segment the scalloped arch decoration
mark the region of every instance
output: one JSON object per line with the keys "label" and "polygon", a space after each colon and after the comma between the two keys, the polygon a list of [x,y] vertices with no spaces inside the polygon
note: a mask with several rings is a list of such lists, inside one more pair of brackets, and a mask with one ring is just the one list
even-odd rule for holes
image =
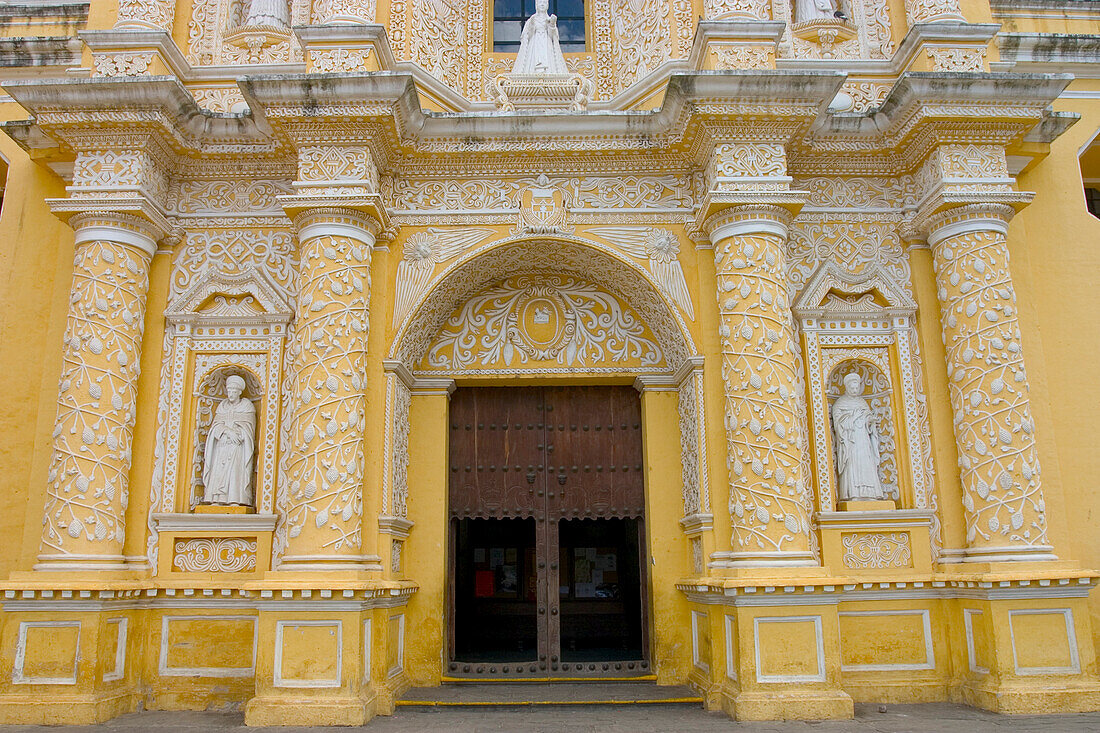
{"label": "scalloped arch decoration", "polygon": [[491,286],[511,277],[549,273],[595,282],[629,306],[649,328],[664,357],[669,372],[677,372],[697,352],[686,325],[674,305],[668,302],[646,272],[635,264],[622,259],[606,246],[576,238],[547,239],[546,238],[513,240],[487,245],[470,253],[438,275],[397,331],[389,356],[412,370],[421,362],[450,317],[468,301]]}

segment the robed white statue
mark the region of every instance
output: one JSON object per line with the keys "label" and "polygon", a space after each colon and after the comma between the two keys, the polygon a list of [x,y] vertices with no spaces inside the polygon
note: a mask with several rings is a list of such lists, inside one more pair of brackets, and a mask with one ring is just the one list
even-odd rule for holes
{"label": "robed white statue", "polygon": [[869,404],[863,396],[864,386],[860,375],[853,372],[843,378],[844,392],[834,402],[831,413],[832,417],[839,484],[838,497],[840,501],[883,500],[887,498],[879,477],[879,460],[880,438],[874,415]]}
{"label": "robed white statue", "polygon": [[289,6],[287,0],[253,0],[249,3],[244,25],[251,27],[264,27],[287,28],[289,24]]}
{"label": "robed white statue", "polygon": [[835,0],[795,0],[795,22],[802,22],[821,19],[833,19],[838,9]]}
{"label": "robed white statue", "polygon": [[557,15],[548,15],[548,0],[535,0],[536,13],[526,20],[522,30],[520,46],[511,74],[518,75],[569,75],[560,45],[557,23]]}
{"label": "robed white statue", "polygon": [[226,380],[227,397],[218,404],[206,441],[203,475],[204,491],[203,503],[252,506],[252,468],[255,445],[255,431],[256,423],[255,408],[250,400],[242,397],[245,386],[244,378],[232,374]]}

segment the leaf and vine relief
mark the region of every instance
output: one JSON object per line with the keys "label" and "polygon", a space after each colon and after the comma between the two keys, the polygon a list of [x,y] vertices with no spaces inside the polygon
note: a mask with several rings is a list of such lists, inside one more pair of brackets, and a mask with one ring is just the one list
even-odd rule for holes
{"label": "leaf and vine relief", "polygon": [[878,367],[861,359],[849,359],[840,363],[831,371],[826,386],[826,393],[830,409],[835,400],[844,392],[844,377],[852,372],[859,374],[865,387],[864,397],[871,408],[879,434],[879,476],[885,495],[896,500],[900,500],[899,479],[897,460],[897,439],[894,424],[891,400],[892,390],[889,380]]}
{"label": "leaf and vine relief", "polygon": [[523,371],[589,369],[616,371],[662,367],[665,359],[653,335],[639,316],[615,296],[582,279],[561,275],[524,275],[507,279],[472,298],[448,319],[419,368],[426,371]]}

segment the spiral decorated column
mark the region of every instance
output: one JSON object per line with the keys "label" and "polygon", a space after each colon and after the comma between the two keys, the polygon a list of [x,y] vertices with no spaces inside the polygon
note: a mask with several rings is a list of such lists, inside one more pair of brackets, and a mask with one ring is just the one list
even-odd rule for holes
{"label": "spiral decorated column", "polygon": [[954,207],[933,216],[927,224],[928,243],[932,247],[950,387],[967,530],[967,559],[973,561],[999,561],[1055,559],[1048,541],[1040,470],[1013,283],[1011,279],[1006,231],[1014,210],[1008,205],[984,204]]}
{"label": "spiral decorated column", "polygon": [[300,243],[300,271],[294,342],[292,347],[293,405],[286,505],[287,540],[279,568],[283,570],[365,570],[381,568],[379,558],[363,555],[362,538],[366,364],[371,284],[370,265],[378,225],[375,220],[352,209],[322,208],[307,210],[295,217]]}
{"label": "spiral decorated column", "polygon": [[792,566],[817,565],[810,544],[811,495],[803,468],[803,409],[793,322],[786,281],[784,249],[791,212],[779,206],[733,207],[708,220],[716,264],[730,492],[729,501],[733,529],[731,561],[734,566]]}
{"label": "spiral decorated column", "polygon": [[63,346],[63,365],[58,394],[58,406],[44,512],[41,548],[35,570],[127,570],[124,552],[131,452],[150,265],[160,233],[141,218],[124,213],[80,213],[69,219],[75,231],[74,269]]}

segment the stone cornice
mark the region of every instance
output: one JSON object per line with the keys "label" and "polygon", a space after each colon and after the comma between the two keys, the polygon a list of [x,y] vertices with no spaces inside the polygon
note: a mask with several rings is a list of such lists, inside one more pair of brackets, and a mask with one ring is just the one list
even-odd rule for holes
{"label": "stone cornice", "polygon": [[421,109],[412,75],[391,73],[268,75],[242,78],[240,86],[253,112],[246,114],[215,114],[201,110],[182,84],[173,77],[17,81],[5,85],[15,99],[37,117],[34,124],[8,124],[5,129],[27,147],[42,147],[48,139],[62,141],[67,149],[111,149],[125,136],[153,132],[182,162],[202,160],[210,167],[283,161],[298,144],[330,143],[335,134],[344,143],[369,145],[381,169],[412,175],[427,167],[442,175],[523,175],[536,158],[547,172],[582,172],[595,166],[607,171],[647,168],[656,172],[689,172],[697,169],[714,140],[772,141],[788,144],[789,168],[801,174],[898,174],[912,170],[934,145],[947,141],[1007,145],[1020,140],[1029,130],[1050,122],[1047,108],[1071,80],[1070,75],[912,72],[903,75],[875,115],[831,115],[825,110],[846,76],[837,72],[751,71],[676,73],[670,79],[664,103],[658,110],[578,113],[431,113]]}

